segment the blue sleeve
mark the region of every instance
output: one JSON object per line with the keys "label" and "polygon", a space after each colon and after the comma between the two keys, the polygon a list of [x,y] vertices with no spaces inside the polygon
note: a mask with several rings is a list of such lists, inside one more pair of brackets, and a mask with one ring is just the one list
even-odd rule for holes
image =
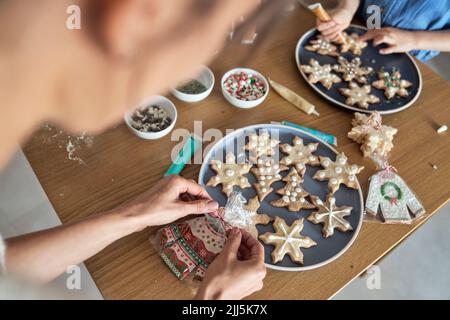
{"label": "blue sleeve", "polygon": [[[367,12],[367,8],[371,5],[377,5],[381,8],[382,14],[381,13],[382,27],[393,27],[406,30],[417,31],[435,31],[450,30],[450,0],[412,0],[361,0],[360,6],[358,12],[359,16],[366,21],[368,17]],[[423,62],[429,60],[440,54],[436,51],[420,50],[416,50],[410,53]]]}

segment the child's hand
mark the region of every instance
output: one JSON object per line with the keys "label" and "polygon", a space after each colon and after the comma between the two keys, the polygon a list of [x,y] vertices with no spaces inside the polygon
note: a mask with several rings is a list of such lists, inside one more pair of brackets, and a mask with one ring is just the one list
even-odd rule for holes
{"label": "child's hand", "polygon": [[376,29],[370,30],[364,35],[359,40],[366,41],[373,40],[373,45],[378,46],[382,44],[386,44],[389,46],[386,48],[380,49],[379,52],[384,55],[395,53],[408,52],[412,50],[417,49],[415,32],[409,31],[393,28],[384,28],[380,29]]}
{"label": "child's hand", "polygon": [[332,20],[327,22],[323,22],[317,19],[317,28],[327,40],[336,41],[339,39],[339,34],[343,31],[348,28],[353,18],[353,14],[351,11],[344,9],[338,9],[329,12],[330,16]]}

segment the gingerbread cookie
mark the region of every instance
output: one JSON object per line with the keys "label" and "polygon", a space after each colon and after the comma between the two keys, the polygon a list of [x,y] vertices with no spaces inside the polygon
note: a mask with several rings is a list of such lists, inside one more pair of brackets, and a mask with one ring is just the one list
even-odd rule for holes
{"label": "gingerbread cookie", "polygon": [[249,217],[251,221],[251,223],[244,229],[247,231],[253,236],[256,238],[258,237],[258,232],[256,226],[258,224],[263,224],[265,225],[272,221],[272,218],[266,214],[258,214],[257,211],[258,210],[260,206],[260,202],[258,201],[258,197],[253,197],[255,198],[249,199],[247,203],[243,208],[249,213]]}
{"label": "gingerbread cookie", "polygon": [[363,49],[367,47],[368,46],[367,42],[362,41],[360,40],[360,36],[356,33],[348,34],[344,32],[342,34],[344,38],[344,40],[340,47],[341,53],[351,52],[355,55],[361,56]]}
{"label": "gingerbread cookie", "polygon": [[295,220],[291,226],[288,226],[283,218],[276,217],[273,225],[275,233],[267,232],[259,237],[265,244],[274,245],[275,247],[271,254],[273,263],[277,263],[283,260],[284,257],[287,253],[293,261],[303,265],[303,254],[300,248],[309,248],[318,244],[309,237],[301,235],[301,232],[303,228],[303,224],[304,218]]}
{"label": "gingerbread cookie", "polygon": [[332,194],[328,194],[327,198],[325,203],[319,197],[315,196],[310,197],[313,203],[319,210],[314,212],[306,219],[315,224],[323,224],[322,232],[324,237],[327,238],[333,235],[335,229],[338,229],[339,231],[346,232],[353,230],[349,222],[346,220],[344,218],[350,215],[353,208],[346,206],[342,206],[340,207],[336,206],[336,200]]}
{"label": "gingerbread cookie", "polygon": [[320,156],[320,162],[324,169],[316,172],[313,178],[317,180],[322,181],[328,180],[328,187],[333,195],[339,188],[341,183],[350,188],[354,189],[358,189],[358,184],[356,176],[359,173],[365,168],[354,164],[348,164],[348,160],[344,153],[341,153],[337,155],[335,163],[330,158],[326,157]]}
{"label": "gingerbread cookie", "polygon": [[333,70],[339,73],[342,73],[344,81],[348,82],[352,82],[354,80],[362,84],[367,84],[368,80],[366,76],[373,72],[373,68],[369,67],[362,67],[360,58],[357,57],[350,61],[349,61],[341,55],[338,59],[339,65],[334,65]]}
{"label": "gingerbread cookie", "polygon": [[348,133],[348,137],[361,145],[361,149],[365,157],[370,157],[376,154],[376,155],[384,157],[393,149],[393,141],[394,135],[399,131],[395,128],[382,124],[381,116],[377,111],[368,116],[360,113],[355,113],[355,117],[352,121],[352,130]]}
{"label": "gingerbread cookie", "polygon": [[249,151],[251,156],[255,157],[257,159],[263,156],[274,156],[276,152],[275,148],[279,145],[279,141],[275,139],[271,139],[270,135],[267,131],[263,131],[260,135],[254,133],[249,136],[249,142],[245,145],[244,149]]}
{"label": "gingerbread cookie", "polygon": [[371,89],[370,85],[364,85],[361,87],[352,81],[349,85],[349,88],[340,88],[339,90],[341,94],[347,97],[347,98],[345,103],[350,106],[356,105],[363,109],[368,109],[370,104],[379,103],[380,99],[374,95],[371,94]]}
{"label": "gingerbread cookie", "polygon": [[222,190],[228,197],[231,195],[234,186],[238,186],[242,188],[247,188],[251,187],[248,179],[243,175],[248,174],[252,166],[246,163],[241,164],[237,164],[234,154],[229,153],[226,155],[226,159],[225,164],[218,160],[211,160],[211,168],[218,174],[211,178],[207,183],[208,186],[216,187],[217,185],[222,184]]}
{"label": "gingerbread cookie", "polygon": [[320,165],[319,158],[312,153],[317,150],[319,143],[311,143],[305,146],[302,139],[296,136],[293,140],[293,145],[285,144],[281,145],[280,148],[287,156],[281,159],[280,163],[288,166],[293,165],[301,176],[304,176],[306,169],[306,164],[314,166]]}
{"label": "gingerbread cookie", "polygon": [[338,48],[328,40],[323,37],[323,36],[319,35],[316,39],[309,41],[309,45],[305,46],[306,51],[316,52],[317,54],[324,55],[335,56],[335,57],[339,56],[338,52],[337,51]]}
{"label": "gingerbread cookie", "polygon": [[413,85],[410,81],[404,80],[401,78],[401,74],[399,70],[393,69],[393,72],[391,74],[382,70],[378,74],[379,80],[372,83],[373,87],[384,91],[385,96],[389,99],[393,98],[397,95],[401,97],[406,97],[410,94],[407,89]]}
{"label": "gingerbread cookie", "polygon": [[273,191],[273,187],[272,189],[271,186],[274,182],[279,181],[282,179],[280,172],[288,169],[288,167],[281,165],[277,164],[273,158],[260,158],[257,162],[257,167],[253,167],[251,170],[252,174],[256,177],[257,181],[254,185],[256,190],[260,201],[263,201],[265,197]]}
{"label": "gingerbread cookie", "polygon": [[332,84],[340,83],[341,81],[340,77],[333,73],[332,72],[332,66],[328,64],[321,66],[317,60],[311,59],[308,65],[303,65],[300,67],[303,72],[308,75],[308,83],[315,84],[319,82],[328,90],[334,85]]}
{"label": "gingerbread cookie", "polygon": [[283,197],[277,200],[272,201],[271,204],[276,207],[287,207],[288,210],[292,212],[298,212],[302,209],[311,209],[316,207],[308,202],[305,198],[310,194],[305,191],[302,185],[303,179],[297,172],[293,167],[288,175],[282,180],[287,184],[283,187],[275,192]]}

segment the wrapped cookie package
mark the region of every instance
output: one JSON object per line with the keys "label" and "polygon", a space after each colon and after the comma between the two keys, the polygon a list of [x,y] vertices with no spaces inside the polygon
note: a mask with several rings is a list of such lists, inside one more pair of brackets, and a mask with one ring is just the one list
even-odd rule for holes
{"label": "wrapped cookie package", "polygon": [[353,129],[348,133],[348,137],[361,145],[361,149],[365,157],[368,157],[374,161],[378,171],[369,180],[369,188],[366,201],[365,210],[365,221],[372,222],[379,222],[389,224],[410,224],[424,217],[426,212],[423,206],[417,196],[397,172],[397,170],[388,162],[389,154],[393,148],[393,139],[398,130],[392,127],[382,124],[382,120],[381,116],[378,112],[374,112],[370,116],[359,113],[355,113],[355,117],[352,122]]}
{"label": "wrapped cookie package", "polygon": [[158,230],[155,234],[151,236],[150,241],[161,257],[164,262],[175,275],[179,279],[184,281],[191,285],[198,284],[203,278],[209,265],[223,249],[226,243],[227,235],[228,230],[235,226],[246,230],[250,225],[252,220],[249,211],[244,209],[245,199],[240,193],[233,192],[230,197],[225,207],[221,208],[216,212],[210,213],[188,220],[175,222],[164,227]]}

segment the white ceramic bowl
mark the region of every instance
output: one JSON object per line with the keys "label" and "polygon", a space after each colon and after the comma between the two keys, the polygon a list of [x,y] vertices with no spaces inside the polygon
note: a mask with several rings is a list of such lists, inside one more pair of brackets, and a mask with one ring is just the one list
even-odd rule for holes
{"label": "white ceramic bowl", "polygon": [[[135,108],[131,111],[126,113],[124,117],[125,122],[132,133],[143,139],[149,140],[153,140],[158,139],[166,135],[171,132],[175,125],[177,118],[177,111],[175,106],[168,98],[161,96],[153,96],[144,100]],[[157,132],[143,132],[136,129],[132,127],[132,116],[135,110],[139,108],[154,105],[159,106],[167,111],[172,120],[172,122],[168,127],[161,131]]]}
{"label": "white ceramic bowl", "polygon": [[[254,70],[246,68],[235,68],[225,73],[222,78],[221,82],[221,86],[223,95],[228,102],[234,106],[240,108],[246,109],[253,108],[261,104],[265,100],[268,95],[269,91],[269,84],[266,78],[260,73]],[[226,90],[224,86],[225,80],[231,75],[237,73],[241,73],[239,72],[244,72],[248,74],[252,74],[256,77],[262,81],[266,89],[266,93],[260,98],[255,100],[250,101],[246,101],[238,99],[230,95]]]}
{"label": "white ceramic bowl", "polygon": [[212,91],[215,83],[215,78],[213,73],[207,66],[202,66],[202,70],[198,76],[193,78],[203,84],[207,89],[207,90],[201,93],[197,94],[187,94],[179,91],[175,88],[171,88],[171,93],[178,99],[182,101],[190,103],[197,102],[201,101],[208,97]]}

